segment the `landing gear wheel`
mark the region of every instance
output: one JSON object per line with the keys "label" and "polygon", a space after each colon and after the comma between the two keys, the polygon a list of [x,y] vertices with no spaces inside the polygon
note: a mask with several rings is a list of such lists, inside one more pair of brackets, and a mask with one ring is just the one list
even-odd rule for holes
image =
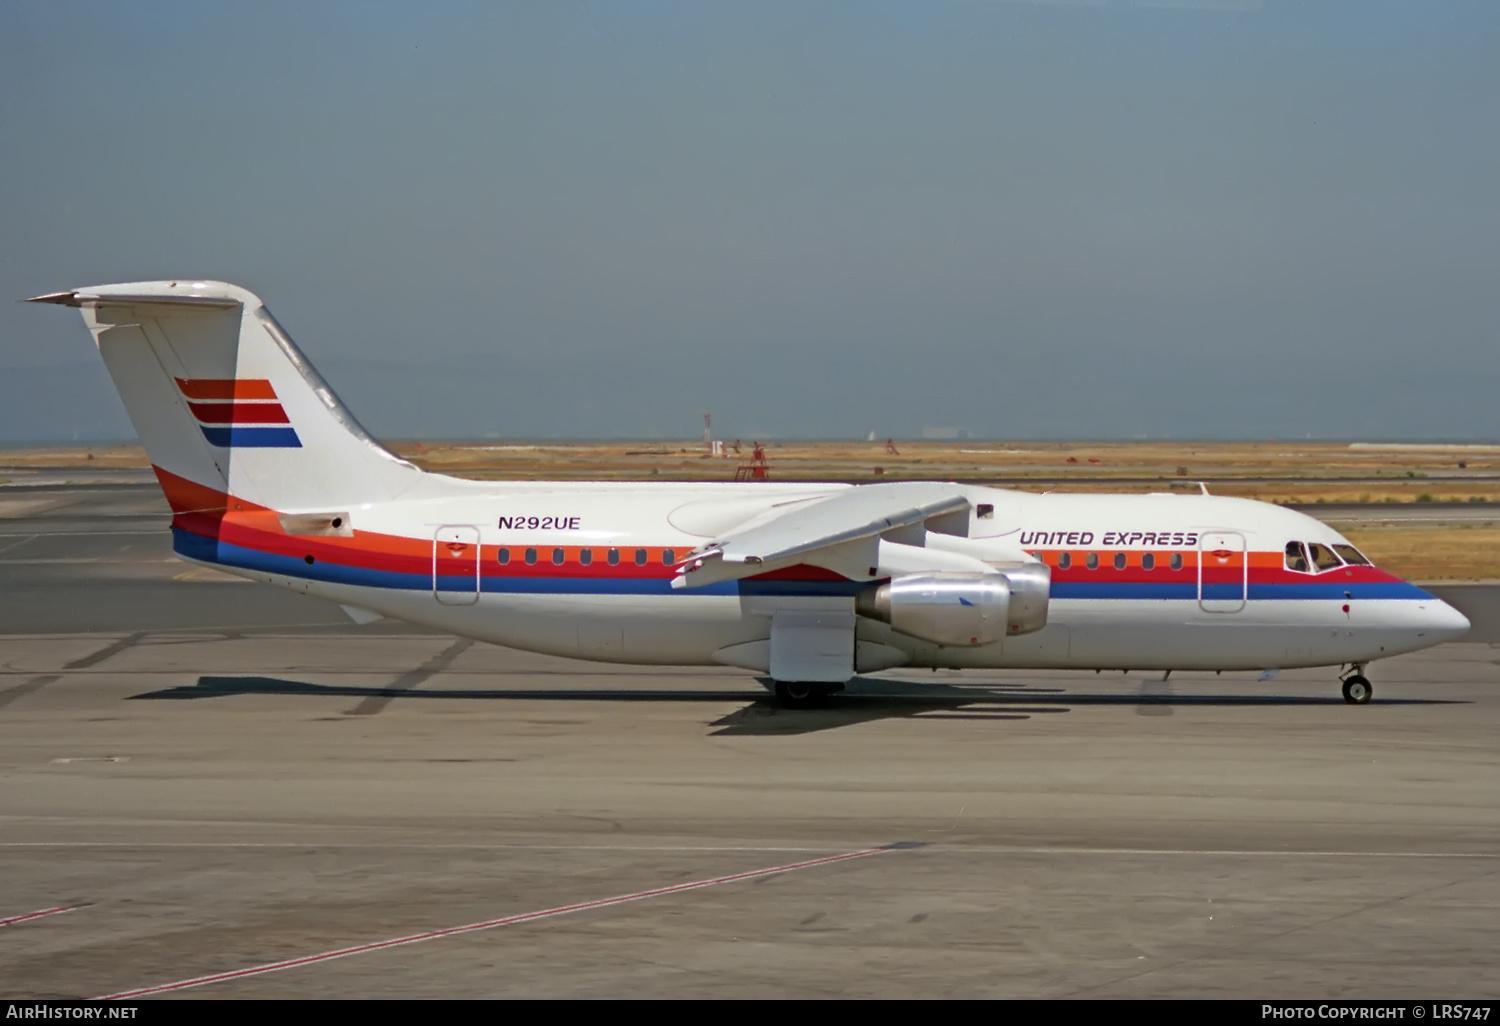
{"label": "landing gear wheel", "polygon": [[775,694],[779,704],[788,709],[806,709],[821,705],[827,693],[827,689],[814,682],[776,681],[775,686]]}
{"label": "landing gear wheel", "polygon": [[1342,685],[1343,698],[1350,704],[1366,704],[1370,701],[1373,691],[1371,683],[1363,675],[1355,674],[1344,679]]}

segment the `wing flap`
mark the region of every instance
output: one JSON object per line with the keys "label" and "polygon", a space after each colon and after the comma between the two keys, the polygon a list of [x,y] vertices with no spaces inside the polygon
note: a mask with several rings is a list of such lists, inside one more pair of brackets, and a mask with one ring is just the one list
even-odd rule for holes
{"label": "wing flap", "polygon": [[[849,555],[874,549],[881,535],[920,525],[934,518],[966,514],[970,503],[958,485],[935,482],[904,482],[848,488],[814,502],[803,502],[768,520],[757,518],[688,554],[672,586],[693,587],[762,573],[803,562],[835,563],[842,574]],[[870,567],[874,561],[866,556],[855,561]]]}

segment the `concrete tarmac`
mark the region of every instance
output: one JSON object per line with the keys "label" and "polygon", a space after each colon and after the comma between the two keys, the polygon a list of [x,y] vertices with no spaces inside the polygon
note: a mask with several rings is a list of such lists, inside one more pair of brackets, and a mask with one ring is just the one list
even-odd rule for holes
{"label": "concrete tarmac", "polygon": [[87,997],[249,971],[171,994],[202,997],[809,996],[1173,997],[1482,999],[1500,996],[1493,952],[1500,949],[1500,590],[1448,589],[1477,619],[1475,639],[1374,665],[1375,701],[1347,707],[1331,671],[1295,671],[1261,683],[1254,676],[891,672],[860,680],[826,710],[786,712],[741,671],[595,665],[509,651],[391,623],[356,628],[335,607],[176,563],[151,498],[127,488],[3,491],[0,533],[0,919],[70,909],[0,927],[0,996]]}

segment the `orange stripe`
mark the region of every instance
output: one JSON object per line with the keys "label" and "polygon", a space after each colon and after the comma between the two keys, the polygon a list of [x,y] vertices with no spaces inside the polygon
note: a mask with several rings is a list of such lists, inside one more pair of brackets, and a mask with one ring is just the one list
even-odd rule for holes
{"label": "orange stripe", "polygon": [[196,483],[153,465],[153,469],[174,514],[201,512],[206,513],[220,513],[232,505],[234,509],[266,509],[261,506],[238,499],[232,499],[223,492]]}
{"label": "orange stripe", "polygon": [[183,395],[190,399],[205,400],[275,400],[277,396],[269,381],[265,379],[187,379],[175,378],[176,382]]}

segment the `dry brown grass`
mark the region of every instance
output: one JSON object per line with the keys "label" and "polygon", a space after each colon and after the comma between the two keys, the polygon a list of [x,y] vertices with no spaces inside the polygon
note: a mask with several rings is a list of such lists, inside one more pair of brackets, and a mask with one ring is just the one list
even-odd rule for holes
{"label": "dry brown grass", "polygon": [[[898,453],[887,452],[884,443],[769,443],[767,449],[773,481],[938,479],[991,482],[1033,491],[1129,492],[1197,490],[1197,479],[1210,479],[1212,492],[1284,503],[1500,502],[1500,447],[1436,450],[1355,448],[1337,443],[1063,443],[897,442]],[[708,458],[699,443],[407,443],[392,443],[392,450],[428,469],[470,478],[496,480],[733,480],[736,465],[749,460],[750,444],[726,458]],[[1467,526],[1352,526],[1344,532],[1380,564],[1403,576],[1425,580],[1500,578],[1500,530],[1492,525]],[[5,467],[143,467],[149,463],[138,445],[0,451],[0,478]]]}
{"label": "dry brown grass", "polygon": [[91,447],[63,446],[28,449],[0,449],[0,468],[75,467],[148,467],[149,463],[143,448],[135,443],[123,445]]}
{"label": "dry brown grass", "polygon": [[[1359,449],[1336,443],[1010,443],[1004,442],[898,442],[899,453],[885,452],[884,443],[768,443],[773,480],[865,480],[923,478],[1006,481],[1025,486],[1096,490],[1192,488],[1197,479],[1212,479],[1216,492],[1295,501],[1381,501],[1388,496],[1410,502],[1425,493],[1441,500],[1479,495],[1500,498],[1500,447],[1440,451]],[[749,459],[750,444],[722,459],[705,457],[700,443],[448,443],[395,442],[390,447],[400,455],[431,469],[477,478],[518,479],[733,479],[735,466]],[[147,466],[145,454],[137,445],[0,450],[0,467]]]}
{"label": "dry brown grass", "polygon": [[1394,526],[1346,527],[1340,531],[1380,567],[1404,578],[1415,580],[1461,580],[1500,579],[1500,527],[1491,524],[1469,527],[1424,527]]}
{"label": "dry brown grass", "polygon": [[[1214,493],[1285,503],[1367,503],[1437,501],[1500,502],[1500,446],[1491,451],[1355,450],[1346,445],[1325,444],[1290,447],[1281,443],[1113,443],[1088,446],[1058,443],[898,443],[899,454],[886,452],[883,443],[776,443],[766,447],[773,480],[875,481],[909,479],[951,479],[993,483],[1035,491],[1137,491],[1197,490],[1197,479],[1211,480]],[[699,444],[427,444],[409,443],[393,446],[401,455],[431,469],[473,478],[502,480],[565,479],[733,480],[735,467],[748,459],[749,448],[723,459],[705,457]]]}

